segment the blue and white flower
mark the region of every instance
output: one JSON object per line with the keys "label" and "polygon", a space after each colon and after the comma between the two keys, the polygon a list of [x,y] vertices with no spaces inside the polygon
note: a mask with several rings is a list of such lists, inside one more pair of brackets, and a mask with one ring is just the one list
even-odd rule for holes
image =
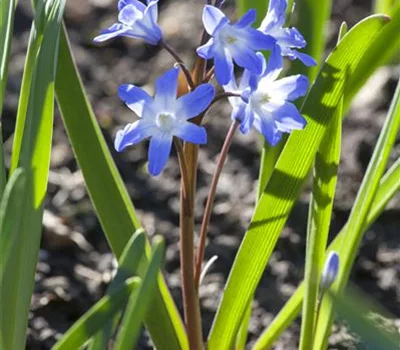
{"label": "blue and white flower", "polygon": [[274,146],[280,141],[283,133],[289,133],[293,130],[299,130],[305,128],[306,122],[292,101],[306,94],[308,86],[308,78],[302,75],[289,76],[281,79],[277,79],[282,70],[280,64],[279,53],[276,51],[272,53],[267,66],[261,53],[257,54],[262,63],[263,61],[263,69],[261,75],[255,75],[247,70],[244,71],[241,82],[238,87],[234,79],[224,87],[225,91],[240,93],[242,97],[230,97],[229,100],[233,108],[232,115],[232,119],[240,121],[240,131],[245,134],[253,127],[259,132],[263,134],[267,141]]}
{"label": "blue and white flower", "polygon": [[203,21],[206,32],[212,36],[207,43],[197,49],[198,55],[205,59],[214,59],[216,77],[218,82],[222,85],[227,84],[233,75],[233,61],[239,66],[247,69],[253,73],[260,74],[262,69],[262,65],[256,54],[256,50],[267,50],[273,48],[275,41],[271,36],[265,34],[250,26],[256,21],[256,11],[251,9],[241,18],[236,23],[232,24],[222,11],[215,7],[210,5],[206,5],[203,12]]}
{"label": "blue and white flower", "polygon": [[202,113],[210,104],[214,97],[215,93],[213,86],[209,84],[203,84],[199,86],[192,92],[177,98],[177,92],[179,68],[173,67],[156,81],[156,92],[154,98],[142,89],[130,84],[121,85],[119,89],[119,95],[129,108],[137,114],[141,119],[128,125],[117,133],[115,141],[115,149],[120,152],[128,146],[133,145],[145,139],[150,138],[148,167],[151,174],[155,176],[161,172],[167,162],[171,149],[173,138],[175,136],[188,142],[196,144],[205,144],[207,140],[206,131],[204,127],[196,125],[188,120]]}
{"label": "blue and white flower", "polygon": [[158,13],[158,0],[147,0],[147,6],[137,0],[120,0],[118,3],[119,16],[118,14],[118,23],[113,24],[110,28],[102,31],[100,35],[94,38],[94,42],[102,42],[118,36],[122,36],[141,39],[152,45],[157,45],[162,39],[162,32],[157,23]]}
{"label": "blue and white flower", "polygon": [[315,66],[317,63],[312,57],[304,53],[302,53],[296,50],[298,48],[304,48],[306,45],[306,41],[304,38],[296,28],[285,28],[284,26],[286,18],[287,0],[270,0],[267,14],[260,27],[259,28],[262,32],[271,36],[276,40],[274,50],[278,50],[282,56],[285,56],[292,60],[298,59],[307,66]]}

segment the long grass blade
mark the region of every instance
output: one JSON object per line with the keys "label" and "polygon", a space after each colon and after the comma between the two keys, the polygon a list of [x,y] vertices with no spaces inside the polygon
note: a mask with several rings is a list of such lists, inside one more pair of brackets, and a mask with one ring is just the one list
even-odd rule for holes
{"label": "long grass blade", "polygon": [[[304,283],[303,281],[292,295],[269,326],[255,343],[254,350],[269,349],[273,343],[294,320],[299,315],[304,295]],[[365,232],[381,214],[389,202],[400,189],[400,159],[398,159],[385,174],[381,181],[377,192],[366,221],[363,231]],[[327,256],[328,251],[339,249],[343,240],[347,235],[347,226],[346,224],[340,232],[329,246],[325,255]]]}
{"label": "long grass blade", "polygon": [[[146,237],[143,229],[138,229],[129,241],[118,262],[118,270],[113,280],[107,288],[106,294],[109,294],[118,288],[120,284],[124,282],[128,278],[134,276],[139,270],[140,263],[142,258],[145,253],[145,249]],[[108,320],[103,327],[93,339],[89,347],[90,350],[102,350],[107,348],[110,339],[121,316],[121,312],[115,314],[113,318]]]}
{"label": "long grass blade", "polygon": [[23,218],[19,230],[14,238],[14,243],[10,249],[9,256],[4,267],[1,289],[2,302],[0,308],[1,330],[4,349],[23,349],[25,345],[25,339],[29,308],[33,289],[36,264],[40,241],[43,208],[49,168],[54,106],[54,89],[55,69],[57,62],[59,31],[65,4],[65,0],[55,0],[45,8],[43,6],[39,16],[40,29],[43,33],[43,40],[36,58],[31,82],[27,114],[18,166],[24,169],[27,175],[26,185],[23,195],[23,204],[20,208]]}
{"label": "long grass blade", "polygon": [[[208,348],[221,350],[230,349],[236,336],[240,322],[250,298],[253,294],[260,279],[282,229],[292,208],[311,167],[318,148],[324,136],[328,124],[338,104],[343,93],[345,75],[351,74],[365,50],[380,30],[387,22],[385,18],[378,16],[373,16],[361,22],[351,30],[347,34],[328,58],[309,94],[302,110],[303,115],[307,118],[308,124],[306,130],[292,133],[279,159],[274,172],[256,208],[252,221],[238,252],[225,289],[209,338]],[[285,182],[285,186],[280,185]]]}
{"label": "long grass blade", "polygon": [[3,49],[0,53],[0,116],[2,113],[6,86],[8,74],[9,57],[11,45],[13,29],[15,8],[16,6],[16,0],[2,0],[0,4],[0,47]]}
{"label": "long grass blade", "polygon": [[304,0],[296,2],[295,12],[297,12],[298,20],[296,26],[307,42],[307,46],[302,50],[313,57],[318,63],[316,67],[306,67],[300,62],[294,62],[292,71],[307,75],[309,78],[310,82],[313,82],[323,62],[323,58],[326,42],[326,32],[327,24],[329,21],[332,5],[332,0],[323,0],[319,1],[309,0]]}
{"label": "long grass blade", "polygon": [[[373,201],[392,149],[400,127],[400,82],[399,80],[393,100],[369,165],[348,220],[348,235],[346,238],[346,243],[342,248],[340,252],[340,267],[338,276],[336,281],[332,287],[333,292],[336,294],[342,293],[346,285],[363,236],[363,228],[367,219],[369,211]],[[324,300],[321,306],[315,339],[315,346],[319,349],[325,349],[327,345],[328,337],[330,333],[333,316],[332,307],[329,300]]]}
{"label": "long grass blade", "polygon": [[305,287],[302,322],[300,341],[300,350],[307,350],[312,348],[316,312],[317,308],[320,279],[324,264],[324,258],[328,237],[333,207],[333,201],[336,187],[338,167],[340,158],[342,122],[343,97],[342,98],[326,135],[317,154],[314,166],[313,184],[312,193],[310,199],[309,217],[307,237],[305,272]]}
{"label": "long grass blade", "polygon": [[104,324],[125,306],[130,296],[140,285],[140,278],[136,277],[132,277],[121,283],[109,294],[108,294],[101,299],[75,323],[61,339],[53,346],[52,350],[63,350],[80,349],[98,330],[102,328]]}
{"label": "long grass blade", "polygon": [[[87,188],[105,234],[115,255],[119,258],[132,234],[140,227],[134,208],[121,178],[113,161],[90,104],[87,97],[71,52],[65,27],[61,34],[60,42],[59,61],[57,70],[56,87],[57,100],[70,141],[86,182]],[[152,312],[147,316],[146,325],[151,333],[152,339],[158,349],[188,349],[188,342],[183,323],[163,278],[160,276],[156,297],[152,306]],[[146,250],[149,251],[148,244]]]}
{"label": "long grass blade", "polygon": [[165,249],[164,241],[162,237],[155,237],[152,249],[153,251],[147,270],[140,287],[137,291],[133,292],[128,303],[114,346],[114,350],[122,350],[134,348],[140,334],[141,326],[147,313],[149,312],[149,307],[154,297],[154,293],[156,289],[158,274],[163,262]]}

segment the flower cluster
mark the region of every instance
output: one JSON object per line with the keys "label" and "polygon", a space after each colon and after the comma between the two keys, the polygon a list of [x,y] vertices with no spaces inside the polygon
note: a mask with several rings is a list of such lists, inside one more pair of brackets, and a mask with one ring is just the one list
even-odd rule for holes
{"label": "flower cluster", "polygon": [[[276,145],[284,133],[305,128],[306,122],[292,101],[306,94],[308,87],[308,79],[301,75],[292,76],[279,79],[283,65],[283,57],[293,60],[298,59],[308,67],[316,64],[313,58],[296,50],[305,47],[306,42],[297,29],[284,27],[287,4],[287,0],[270,0],[267,15],[258,29],[253,26],[256,19],[256,11],[251,9],[233,24],[220,9],[224,1],[216,1],[214,6],[205,4],[202,17],[207,39],[197,48],[197,54],[205,60],[213,60],[214,66],[210,72],[215,72],[216,81],[223,87],[233,108],[231,118],[240,123],[240,131],[245,134],[253,127],[262,134],[271,145]],[[130,84],[122,85],[119,89],[119,96],[140,119],[119,131],[115,141],[115,148],[119,151],[150,137],[149,156],[149,172],[153,175],[158,175],[166,164],[174,137],[196,144],[206,144],[207,138],[205,128],[189,120],[205,112],[215,99],[215,89],[210,83],[206,82],[197,86],[189,93],[177,98],[179,68],[174,67],[157,80],[155,97],[152,97],[139,87]],[[118,7],[119,12],[118,21],[95,38],[96,43],[120,36],[142,39],[150,45],[162,45],[171,52],[171,48],[164,43],[162,31],[157,23],[158,12],[157,8],[158,0],[147,0],[147,6],[137,0],[119,0]],[[234,64],[244,69],[239,86],[235,81]],[[190,81],[190,73],[180,60],[179,64]],[[261,51],[270,50],[268,64]],[[172,52],[175,58],[180,56]]]}

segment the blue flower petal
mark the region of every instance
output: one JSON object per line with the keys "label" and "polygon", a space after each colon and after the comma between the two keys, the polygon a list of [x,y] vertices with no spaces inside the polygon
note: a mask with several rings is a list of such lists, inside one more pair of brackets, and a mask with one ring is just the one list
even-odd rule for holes
{"label": "blue flower petal", "polygon": [[278,106],[277,106],[273,113],[272,113],[276,122],[278,129],[283,132],[289,133],[293,130],[299,130],[304,129],[307,123],[298,110],[295,105],[289,102],[286,102]]}
{"label": "blue flower petal", "polygon": [[315,59],[309,55],[304,53],[299,52],[296,50],[292,50],[292,53],[293,51],[295,57],[299,59],[304,65],[308,67],[315,66],[317,65],[317,63]]}
{"label": "blue flower petal", "polygon": [[247,47],[241,47],[232,45],[231,52],[233,59],[238,66],[245,68],[252,72],[252,73],[259,74],[261,73],[263,68],[262,63],[256,53]]}
{"label": "blue flower petal", "polygon": [[292,101],[306,94],[309,84],[308,78],[303,75],[296,75],[294,76],[289,76],[276,81],[272,83],[274,87],[271,87],[271,95],[278,98],[282,100],[287,100]]}
{"label": "blue flower petal", "polygon": [[168,160],[169,155],[171,150],[172,142],[172,136],[168,134],[159,134],[161,135],[156,135],[152,137],[150,141],[148,154],[149,158],[148,169],[151,175],[156,176],[160,173],[165,166]]}
{"label": "blue flower petal", "polygon": [[270,0],[267,14],[260,27],[263,28],[263,31],[268,31],[284,25],[286,18],[287,0]]}
{"label": "blue flower petal", "polygon": [[233,65],[232,58],[228,52],[225,52],[221,50],[220,50],[215,53],[214,59],[216,79],[220,85],[224,85],[227,84],[233,75]]}
{"label": "blue flower petal", "polygon": [[152,124],[146,123],[142,120],[140,120],[130,124],[127,124],[123,130],[118,131],[114,142],[114,146],[117,151],[121,152],[125,147],[133,145],[151,136],[154,131],[154,127]]}
{"label": "blue flower petal", "polygon": [[302,48],[306,46],[306,42],[304,38],[296,28],[283,28],[278,32],[280,33],[274,37],[277,39],[279,45],[283,47]]}
{"label": "blue flower petal", "polygon": [[204,26],[208,34],[212,35],[217,28],[224,24],[228,23],[229,21],[222,11],[215,7],[210,5],[206,5],[204,8],[202,17]]}
{"label": "blue flower petal", "polygon": [[173,67],[156,80],[156,93],[154,97],[154,101],[157,106],[162,109],[164,108],[166,112],[171,111],[176,100],[178,83],[179,69],[178,67]]}
{"label": "blue flower petal", "polygon": [[252,25],[256,20],[256,18],[257,14],[255,9],[249,9],[234,25],[234,27],[240,28],[244,28]]}
{"label": "blue flower petal", "polygon": [[151,0],[149,1],[148,2],[148,6],[145,11],[144,16],[147,20],[147,17],[153,25],[153,26],[156,25],[158,18],[158,1],[160,0]]}
{"label": "blue flower petal", "polygon": [[271,146],[275,146],[281,139],[282,137],[282,133],[278,128],[275,122],[272,118],[267,117],[261,117],[260,120],[261,127],[261,131],[264,136],[266,140]]}
{"label": "blue flower petal", "polygon": [[207,43],[197,48],[197,54],[201,57],[205,59],[209,59],[213,57],[214,55],[213,51],[214,43],[214,39],[212,38],[210,38]]}
{"label": "blue flower petal", "polygon": [[131,29],[124,26],[125,25],[118,23],[116,23],[112,25],[112,26],[105,30],[101,31],[100,35],[96,36],[93,40],[95,42],[102,42],[110,39],[124,34],[130,30]]}
{"label": "blue flower petal", "polygon": [[144,12],[144,11],[146,7],[144,4],[137,0],[120,0],[118,3],[118,10],[121,11],[124,7],[128,5],[132,5],[136,7],[139,11]]}
{"label": "blue flower petal", "polygon": [[273,37],[253,28],[248,28],[246,32],[246,38],[248,46],[252,48],[252,50],[272,50],[276,42],[276,41]]}
{"label": "blue flower petal", "polygon": [[175,136],[176,136],[182,139],[187,142],[189,142],[195,144],[206,144],[207,142],[207,135],[205,127],[199,126],[190,122],[184,122],[175,130],[174,131]]}
{"label": "blue flower petal", "polygon": [[275,81],[281,72],[283,67],[283,59],[281,53],[281,51],[278,45],[275,45],[274,49],[272,51],[265,69],[263,72],[263,77],[264,77],[270,81]]}
{"label": "blue flower petal", "polygon": [[244,113],[244,117],[242,121],[240,126],[240,130],[243,134],[247,134],[250,131],[255,119],[255,115],[253,110],[247,106],[245,105]]}
{"label": "blue flower petal", "polygon": [[128,107],[133,111],[140,117],[141,117],[143,113],[143,109],[146,104],[151,104],[153,101],[152,97],[148,93],[142,89],[131,84],[121,84],[118,90],[118,94],[121,100],[125,102]]}
{"label": "blue flower petal", "polygon": [[194,117],[198,115],[202,112],[209,106],[215,95],[215,91],[214,87],[210,84],[202,84],[193,91],[181,97],[177,100],[177,107],[176,114],[178,117],[186,120]]}
{"label": "blue flower petal", "polygon": [[130,4],[126,6],[122,8],[123,9],[119,12],[118,19],[119,21],[127,26],[131,26],[135,24],[135,23],[139,18],[139,20],[143,17],[143,13],[134,6]]}

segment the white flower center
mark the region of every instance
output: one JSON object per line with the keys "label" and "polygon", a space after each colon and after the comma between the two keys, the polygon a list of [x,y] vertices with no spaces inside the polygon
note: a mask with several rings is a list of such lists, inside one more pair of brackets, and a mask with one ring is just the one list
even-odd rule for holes
{"label": "white flower center", "polygon": [[267,104],[271,101],[271,97],[268,93],[262,92],[256,92],[250,97],[249,102],[252,106],[254,109],[258,109],[263,107],[263,106]]}
{"label": "white flower center", "polygon": [[156,122],[157,127],[159,127],[162,131],[166,132],[170,132],[172,129],[175,123],[175,118],[172,114],[163,112],[157,115]]}
{"label": "white flower center", "polygon": [[233,45],[234,44],[239,40],[239,38],[234,28],[228,24],[227,23],[219,32],[219,41],[225,46]]}

